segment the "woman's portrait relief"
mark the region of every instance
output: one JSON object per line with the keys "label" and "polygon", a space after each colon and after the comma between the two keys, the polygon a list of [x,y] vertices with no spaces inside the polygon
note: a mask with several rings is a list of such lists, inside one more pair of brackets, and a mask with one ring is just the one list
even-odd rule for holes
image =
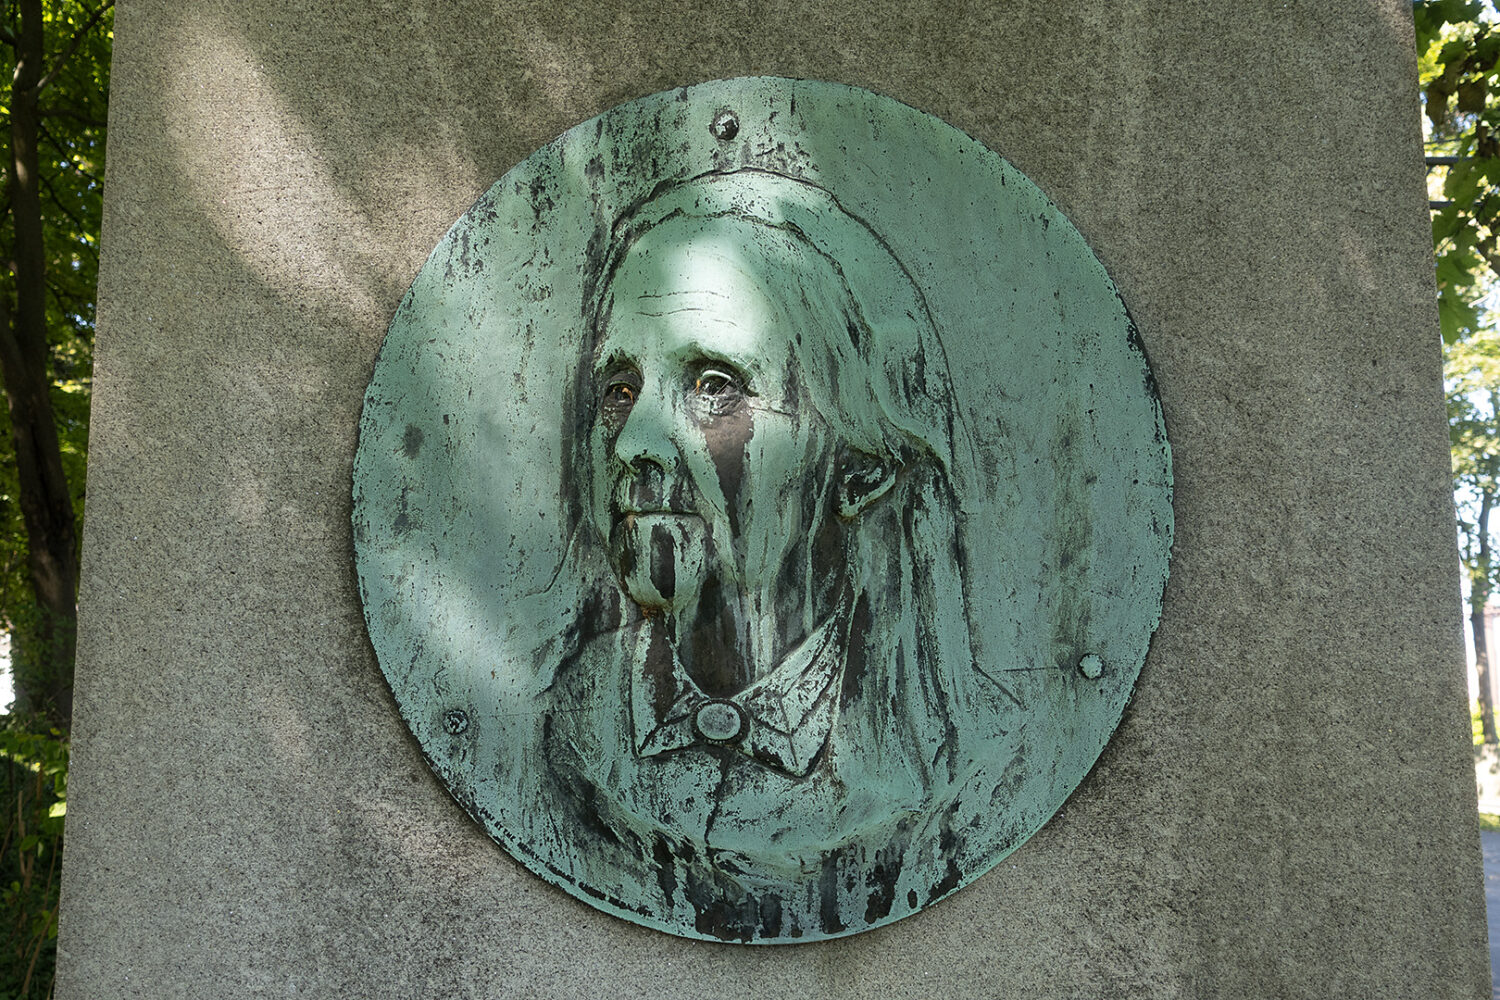
{"label": "woman's portrait relief", "polygon": [[1158,619],[1171,539],[1170,458],[1154,386],[1125,307],[1083,238],[1033,184],[973,138],[893,100],[837,84],[752,78],[709,83],[629,102],[573,129],[497,181],[434,250],[393,319],[366,398],[354,483],[356,564],[374,651],[411,733],[452,795],[523,865],[592,906],[670,934],[746,943],[791,943],[856,933],[914,913],[980,876],[1040,828],[1082,781],[1120,721]]}

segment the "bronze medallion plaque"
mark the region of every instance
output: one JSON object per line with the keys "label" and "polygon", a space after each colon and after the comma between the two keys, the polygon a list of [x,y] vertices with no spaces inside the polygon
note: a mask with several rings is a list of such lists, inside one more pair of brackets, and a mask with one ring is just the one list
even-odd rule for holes
{"label": "bronze medallion plaque", "polygon": [[525,866],[591,905],[664,932],[739,942],[803,942],[862,931],[913,913],[981,875],[1042,826],[1083,778],[1120,720],[1159,617],[1171,538],[1170,459],[1152,379],[1116,290],[1074,226],[1014,167],[952,127],[890,99],[842,85],[752,77],[710,83],[631,101],[576,127],[507,173],[457,222],[427,261],[394,317],[366,397],[354,485],[356,559],[370,636],[400,710],[437,774],[473,817]]}

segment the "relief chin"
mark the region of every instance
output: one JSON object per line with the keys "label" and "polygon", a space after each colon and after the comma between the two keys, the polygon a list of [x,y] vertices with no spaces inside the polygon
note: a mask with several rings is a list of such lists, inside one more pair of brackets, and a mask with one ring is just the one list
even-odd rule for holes
{"label": "relief chin", "polygon": [[611,562],[627,596],[648,612],[678,612],[694,603],[702,589],[707,567],[707,527],[698,515],[663,513],[625,514],[617,519],[610,540]]}

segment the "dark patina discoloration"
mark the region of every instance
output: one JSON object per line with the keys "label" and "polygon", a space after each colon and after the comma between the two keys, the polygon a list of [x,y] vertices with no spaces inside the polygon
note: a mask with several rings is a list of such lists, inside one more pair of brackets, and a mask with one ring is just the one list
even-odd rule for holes
{"label": "dark patina discoloration", "polygon": [[628,103],[562,137],[500,181],[446,237],[396,314],[367,398],[356,477],[354,538],[371,637],[406,721],[454,796],[510,851],[545,879],[607,911],[676,934],[741,943],[810,942],[906,917],[972,881],[1036,830],[1080,781],[1120,717],[1155,623],[1170,541],[1170,465],[1154,389],[1135,331],[1105,274],[1066,219],[1015,169],[943,124],[881,97],[837,85],[758,79],[707,84]]}

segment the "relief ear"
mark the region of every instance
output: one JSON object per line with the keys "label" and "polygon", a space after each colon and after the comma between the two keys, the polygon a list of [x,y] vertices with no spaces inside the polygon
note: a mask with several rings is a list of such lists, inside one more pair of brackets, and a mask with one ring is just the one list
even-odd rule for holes
{"label": "relief ear", "polygon": [[844,453],[839,464],[838,483],[839,515],[845,519],[852,519],[860,515],[867,507],[890,491],[896,481],[899,464],[892,460],[884,460],[865,453],[851,450]]}

